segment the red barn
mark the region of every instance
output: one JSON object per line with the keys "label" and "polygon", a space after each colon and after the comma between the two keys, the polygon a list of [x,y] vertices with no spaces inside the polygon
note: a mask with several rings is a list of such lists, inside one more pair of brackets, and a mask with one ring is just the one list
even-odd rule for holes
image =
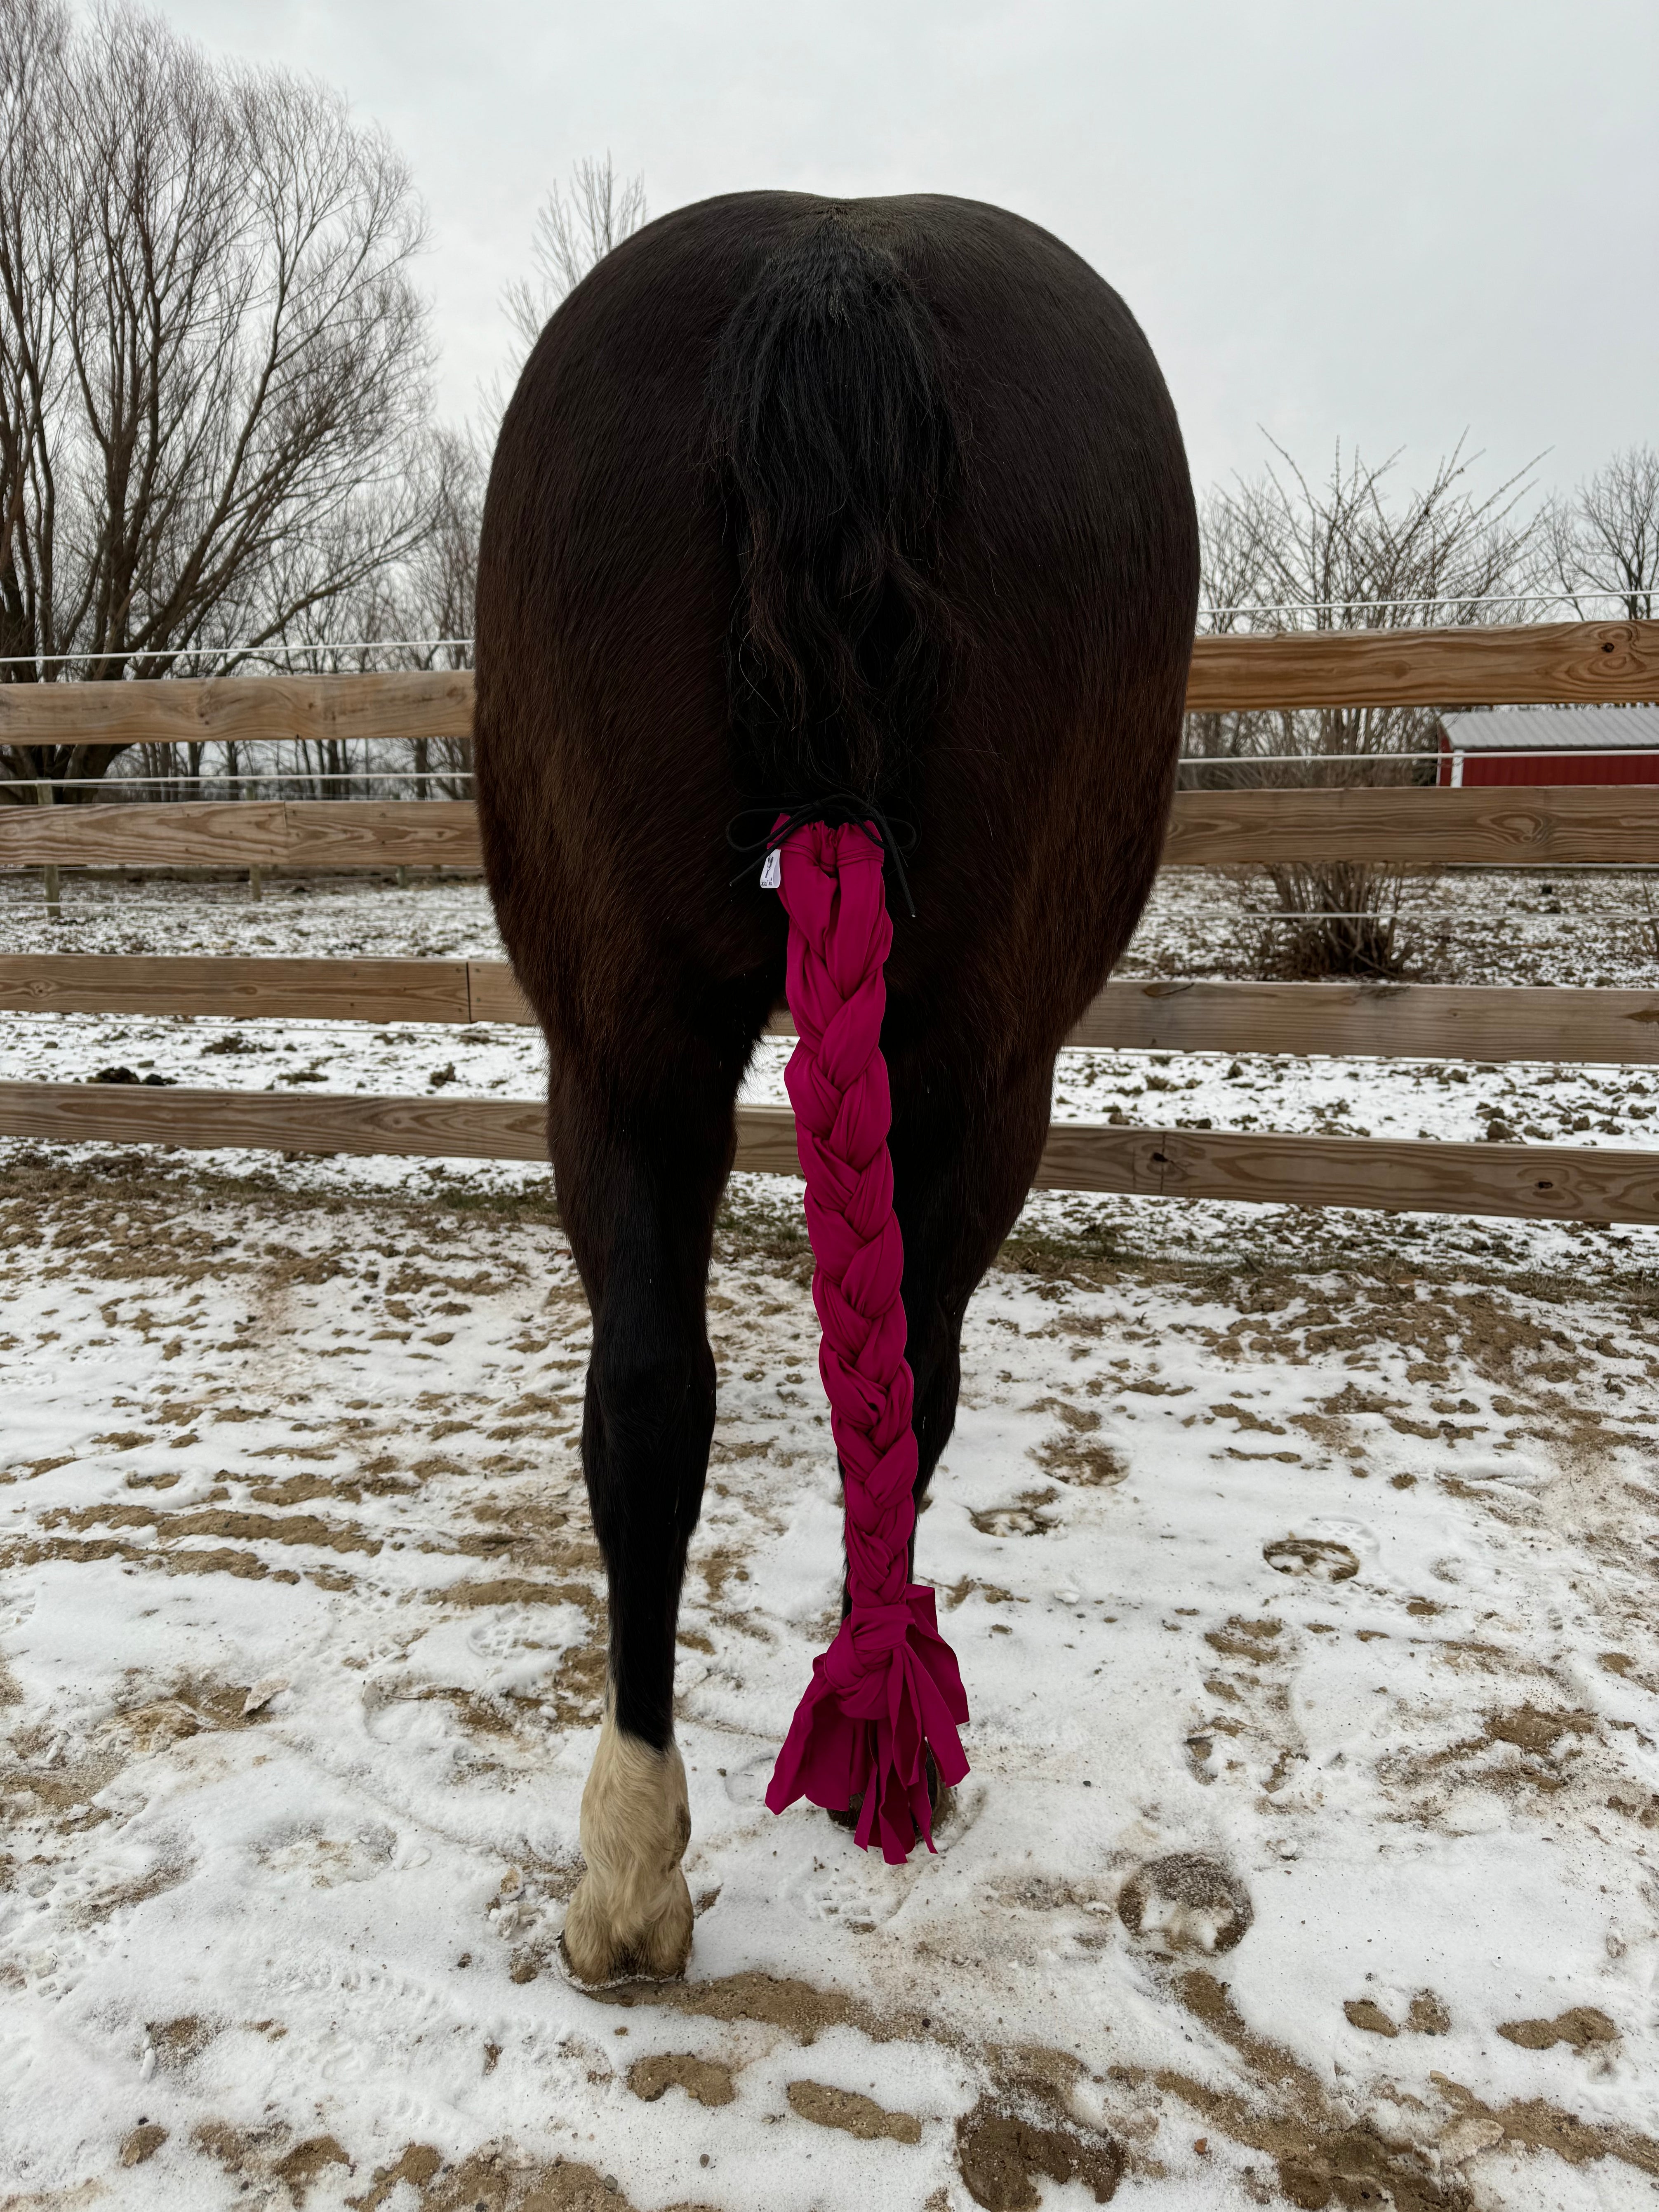
{"label": "red barn", "polygon": [[1448,714],[1440,719],[1438,781],[1441,786],[1551,786],[1590,784],[1659,783],[1659,707],[1532,707]]}

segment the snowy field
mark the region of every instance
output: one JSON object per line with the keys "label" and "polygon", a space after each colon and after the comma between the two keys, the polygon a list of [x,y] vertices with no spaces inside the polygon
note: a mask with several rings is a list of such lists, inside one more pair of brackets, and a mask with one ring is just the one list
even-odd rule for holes
{"label": "snowy field", "polygon": [[[696,1943],[684,1984],[580,1996],[554,1959],[603,1681],[603,1591],[576,1458],[587,1318],[542,1170],[453,1163],[316,1162],[12,1145],[0,1149],[5,1434],[0,1457],[0,2206],[765,2212],[1088,2206],[1638,2207],[1659,2179],[1659,1240],[1650,1232],[1066,1197],[1036,1199],[969,1311],[962,1414],[920,1528],[919,1555],[969,1687],[972,1770],[928,1856],[890,1870],[809,1808],[775,1820],[760,1802],[779,1740],[836,1612],[839,1516],[795,1186],[740,1177],[720,1225],[709,1308],[720,1377],[720,1427],[680,1623],[679,1730],[691,1791]],[[1070,1054],[1057,1111],[1230,1125],[1647,1142],[1656,1087],[1640,1073]],[[539,1050],[532,1032],[12,1017],[3,1074],[72,1079],[113,1064],[187,1083],[531,1096]],[[70,889],[58,930],[19,891],[0,894],[0,927],[16,948],[489,956],[496,948],[477,886],[339,890],[276,884],[258,908],[228,890]],[[1465,965],[1436,979],[1653,981],[1627,881],[1443,883]],[[1144,972],[1228,973],[1229,908],[1196,877],[1163,891],[1129,965]]]}

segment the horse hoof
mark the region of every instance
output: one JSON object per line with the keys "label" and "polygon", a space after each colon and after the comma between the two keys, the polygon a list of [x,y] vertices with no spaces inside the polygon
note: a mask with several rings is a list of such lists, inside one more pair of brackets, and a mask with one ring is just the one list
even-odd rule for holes
{"label": "horse hoof", "polygon": [[[933,1755],[930,1750],[926,1754],[926,1776],[929,1799],[931,1826],[936,1831],[954,1808],[955,1792],[942,1783]],[[852,1798],[847,1808],[826,1808],[829,1819],[835,1824],[849,1831],[855,1829],[861,1812],[863,1798],[860,1793]]]}
{"label": "horse hoof", "polygon": [[631,1927],[617,1925],[592,1875],[584,1876],[573,1896],[556,1947],[561,1971],[574,1988],[591,1992],[638,1980],[665,1981],[681,1978],[690,1960],[694,1911],[684,1875],[676,1868],[656,1910],[647,1920]]}
{"label": "horse hoof", "polygon": [[1118,1900],[1118,1914],[1127,1929],[1152,1949],[1166,1954],[1184,1950],[1223,1954],[1241,1942],[1254,1922],[1254,1904],[1243,1881],[1218,1860],[1197,1853],[1175,1853],[1141,1865],[1125,1882]]}
{"label": "horse hoof", "polygon": [[635,1978],[668,1979],[683,1973],[692,1946],[693,1907],[680,1865],[691,1832],[684,1765],[672,1741],[660,1750],[618,1729],[608,1706],[599,1747],[583,1795],[579,1834],[587,1866],[568,1908],[561,1941],[561,1960],[575,1983],[592,1989]]}

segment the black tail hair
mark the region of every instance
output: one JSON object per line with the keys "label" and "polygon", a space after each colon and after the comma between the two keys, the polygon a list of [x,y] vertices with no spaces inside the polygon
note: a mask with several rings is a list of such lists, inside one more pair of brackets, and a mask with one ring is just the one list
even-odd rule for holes
{"label": "black tail hair", "polygon": [[930,312],[894,256],[855,237],[844,211],[836,208],[771,258],[724,328],[709,380],[710,446],[741,565],[727,652],[732,711],[755,773],[769,793],[805,796],[843,787],[874,799],[902,778],[905,752],[947,678],[955,632],[951,609],[935,583],[939,526],[960,478],[960,447],[941,371],[939,339]]}

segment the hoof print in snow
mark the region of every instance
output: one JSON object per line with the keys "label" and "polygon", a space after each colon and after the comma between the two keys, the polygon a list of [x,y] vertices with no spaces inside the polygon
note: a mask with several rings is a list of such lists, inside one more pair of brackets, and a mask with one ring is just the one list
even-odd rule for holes
{"label": "hoof print in snow", "polygon": [[125,2139],[120,2146],[119,2162],[123,2167],[131,2167],[143,2163],[151,2157],[167,2138],[167,2130],[155,2123],[142,2122]]}
{"label": "hoof print in snow", "polygon": [[148,2043],[160,2065],[167,2071],[179,2072],[190,2065],[219,2032],[216,2025],[192,2014],[166,2021],[147,2023]]}
{"label": "hoof print in snow", "polygon": [[[1450,2014],[1443,2002],[1432,1990],[1421,1990],[1413,1996],[1404,2023],[1405,2031],[1416,2034],[1441,2035],[1450,2032]],[[1370,1998],[1346,2001],[1342,2009],[1351,2027],[1392,2039],[1402,2032],[1387,2013]],[[1546,2023],[1524,2023],[1530,2026]]]}
{"label": "hoof print in snow", "polygon": [[1606,2014],[1593,2007],[1576,2007],[1562,2013],[1553,2020],[1529,2019],[1499,2025],[1497,2033],[1509,2041],[1528,2050],[1546,2050],[1560,2042],[1568,2043],[1581,2056],[1592,2048],[1616,2041],[1618,2030]]}
{"label": "hoof print in snow", "polygon": [[653,2054],[635,2063],[627,2076],[629,2089],[641,2101],[656,2102],[672,2087],[682,2087],[694,2100],[708,2108],[732,2103],[736,2094],[731,2069],[722,2063],[705,2060],[688,2053]]}
{"label": "hoof print in snow", "polygon": [[1097,2203],[1107,2203],[1114,2194],[1125,2163],[1122,2151],[1112,2137],[1084,2130],[1065,2118],[1027,2117],[992,2099],[985,2099],[957,2122],[957,2155],[963,2179],[975,2203],[991,2212],[1031,2212],[1041,2204],[1038,2176],[1062,2185],[1074,2179],[1090,2189]]}
{"label": "hoof print in snow", "polygon": [[351,2161],[337,2140],[331,2136],[321,2136],[301,2142],[273,2167],[276,2179],[286,2185],[295,2204],[302,2206],[309,2187],[321,2178],[331,2166],[340,2165],[350,2170]]}
{"label": "hoof print in snow", "polygon": [[1591,1736],[1596,1730],[1595,1715],[1585,1711],[1544,1711],[1527,1704],[1514,1711],[1491,1714],[1486,1720],[1484,1732],[1487,1742],[1509,1744],[1535,1757],[1547,1759],[1557,1756],[1557,1747],[1563,1735]]}
{"label": "hoof print in snow", "polygon": [[1194,1950],[1216,1954],[1233,1948],[1249,1930],[1255,1915],[1250,1896],[1238,1879],[1217,1861],[1197,1854],[1178,1853],[1153,1861],[1139,1869],[1124,1885],[1118,1901],[1119,1917],[1128,1931],[1151,1948],[1168,1954]]}
{"label": "hoof print in snow", "polygon": [[412,2191],[424,2192],[443,2166],[442,2154],[433,2146],[410,2142],[398,2158],[375,2169],[368,2190],[359,2197],[348,2200],[359,2212],[378,2212],[401,2184],[407,2183]]}
{"label": "hoof print in snow", "polygon": [[888,2111],[866,2095],[802,2079],[787,2084],[786,2092],[789,2106],[798,2116],[818,2125],[839,2129],[865,2141],[890,2139],[907,2145],[921,2142],[921,2122],[915,2114]]}
{"label": "hoof print in snow", "polygon": [[1305,1576],[1328,1583],[1350,1579],[1358,1572],[1359,1559],[1347,1546],[1331,1540],[1290,1536],[1272,1541],[1263,1547],[1263,1558],[1275,1571],[1287,1575]]}
{"label": "hoof print in snow", "polygon": [[1206,1785],[1212,1784],[1216,1778],[1212,1763],[1214,1753],[1214,1737],[1211,1731],[1200,1731],[1188,1735],[1184,1741],[1184,1750],[1187,1766],[1194,1779]]}
{"label": "hoof print in snow", "polygon": [[1054,1503],[1059,1494],[1050,1486],[1039,1491],[1024,1492],[1015,1503],[969,1512],[973,1527],[981,1534],[996,1537],[1046,1534],[1051,1532],[1056,1523],[1040,1510]]}
{"label": "hoof print in snow", "polygon": [[1048,1410],[1057,1413],[1064,1425],[1060,1431],[1036,1449],[1031,1455],[1046,1473],[1073,1486],[1089,1487],[1113,1487],[1123,1481],[1128,1471],[1127,1461],[1119,1450],[1098,1441],[1092,1433],[1101,1427],[1101,1415],[1097,1411],[1047,1399],[1031,1408],[1035,1411]]}

